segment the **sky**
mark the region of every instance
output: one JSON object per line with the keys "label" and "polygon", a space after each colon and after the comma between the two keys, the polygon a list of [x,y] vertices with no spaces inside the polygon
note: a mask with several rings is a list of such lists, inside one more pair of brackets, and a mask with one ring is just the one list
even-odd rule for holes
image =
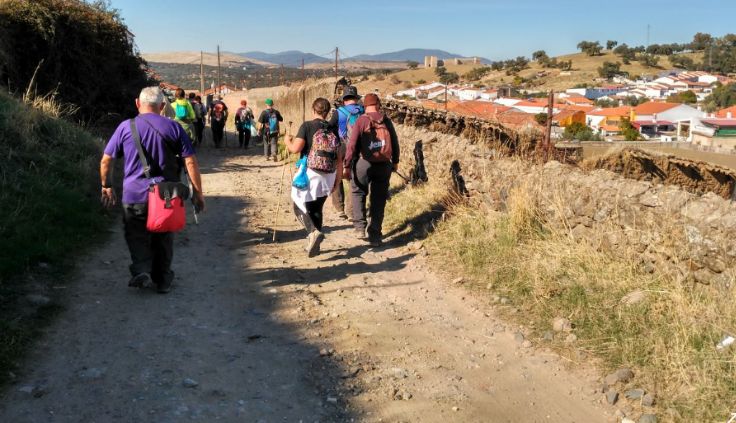
{"label": "sky", "polygon": [[296,50],[321,55],[339,48],[346,58],[360,54],[378,54],[412,48],[440,49],[466,57],[477,56],[499,60],[531,55],[538,50],[544,50],[551,56],[575,53],[578,42],[615,40],[633,46],[647,44],[647,25],[651,25],[650,44],[688,43],[696,32],[706,32],[718,37],[736,31],[732,23],[736,10],[736,1],[696,2],[689,0],[630,2],[630,7],[623,6],[626,2],[566,0],[547,1],[535,0],[505,0],[403,1],[395,0],[351,1],[241,0],[110,0],[136,38],[141,53],[172,51],[196,51],[215,52],[219,43],[221,50],[239,53],[251,51],[278,52]]}

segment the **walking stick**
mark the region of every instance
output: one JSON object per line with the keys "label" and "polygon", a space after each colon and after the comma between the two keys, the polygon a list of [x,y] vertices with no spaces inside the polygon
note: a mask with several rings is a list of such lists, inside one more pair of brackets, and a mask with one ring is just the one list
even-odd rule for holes
{"label": "walking stick", "polygon": [[[283,180],[287,163],[288,160],[284,159],[284,162],[282,166],[282,172],[280,182],[278,201],[277,208],[273,230],[273,237],[272,241],[275,242],[276,240],[276,236],[278,221],[280,210],[280,204],[283,188]],[[290,120],[289,125],[289,135],[291,132],[292,122]]]}

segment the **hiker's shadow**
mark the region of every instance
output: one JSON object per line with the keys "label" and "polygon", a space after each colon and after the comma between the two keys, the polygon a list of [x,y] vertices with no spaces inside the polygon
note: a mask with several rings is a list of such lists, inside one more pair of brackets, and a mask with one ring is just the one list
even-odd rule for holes
{"label": "hiker's shadow", "polygon": [[[253,282],[267,282],[264,286],[277,287],[295,284],[306,285],[315,285],[348,278],[353,275],[377,273],[387,271],[397,271],[405,268],[409,260],[414,257],[413,253],[383,260],[379,259],[374,260],[351,262],[344,262],[336,265],[313,268],[273,268],[261,269],[249,275]],[[361,257],[372,248],[367,245],[362,245],[345,250],[344,256],[355,258]],[[323,263],[328,264],[333,261],[343,259],[347,257],[334,256],[323,259],[319,258],[330,252],[326,251],[314,259]]]}
{"label": "hiker's shadow", "polygon": [[[304,229],[283,230],[277,229],[277,241],[273,242],[273,228],[262,226],[255,227],[255,231],[250,231],[243,233],[237,242],[237,248],[241,248],[249,246],[268,243],[269,244],[276,244],[297,239],[306,239],[307,234]],[[351,228],[351,224],[333,227],[324,227],[323,232],[327,235],[333,232]]]}

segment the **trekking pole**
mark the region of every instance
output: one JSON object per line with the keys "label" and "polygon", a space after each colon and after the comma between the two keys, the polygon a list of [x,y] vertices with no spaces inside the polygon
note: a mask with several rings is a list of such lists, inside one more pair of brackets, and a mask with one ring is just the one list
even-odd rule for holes
{"label": "trekking pole", "polygon": [[286,161],[284,161],[284,163],[282,167],[282,172],[280,182],[278,202],[277,209],[274,226],[273,231],[273,240],[275,243],[276,239],[276,235],[278,222],[278,219],[280,211],[280,204],[283,188],[283,180],[285,172],[286,166]]}
{"label": "trekking pole", "polygon": [[[276,236],[278,221],[280,210],[280,203],[283,190],[283,181],[285,173],[286,166],[288,161],[285,157],[282,167],[282,171],[279,188],[279,193],[278,200],[277,209],[274,226],[273,231],[273,241],[276,242]],[[291,135],[291,128],[293,122],[289,121],[289,135]],[[288,159],[288,154],[287,157]]]}
{"label": "trekking pole", "polygon": [[399,177],[403,179],[406,183],[410,183],[410,180],[399,173],[398,171],[394,170],[393,169],[393,173],[397,174]]}
{"label": "trekking pole", "polygon": [[193,200],[194,195],[194,191],[190,176],[186,167],[185,165],[184,167],[184,171],[187,183],[187,185],[189,189],[190,198],[192,201],[192,207],[195,223],[197,226],[198,224],[198,215]]}

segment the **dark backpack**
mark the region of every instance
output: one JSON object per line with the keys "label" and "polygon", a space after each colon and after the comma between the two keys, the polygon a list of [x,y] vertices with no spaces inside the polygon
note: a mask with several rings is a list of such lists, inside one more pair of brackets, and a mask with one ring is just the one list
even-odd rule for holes
{"label": "dark backpack", "polygon": [[337,136],[333,132],[329,130],[327,122],[320,122],[320,127],[313,136],[309,153],[307,157],[307,166],[309,169],[332,173],[336,171],[338,158],[340,147],[340,143]]}
{"label": "dark backpack", "polygon": [[202,106],[200,103],[192,103],[192,106],[195,113],[195,117],[197,121],[202,119],[204,114]]}
{"label": "dark backpack", "polygon": [[275,110],[273,110],[269,112],[269,129],[270,133],[278,133],[279,131],[279,123],[278,116]]}
{"label": "dark backpack", "polygon": [[342,113],[346,116],[346,130],[344,134],[341,128],[339,128],[340,132],[340,135],[343,140],[348,141],[350,138],[354,124],[358,117],[364,114],[364,108],[360,106],[354,108],[352,112],[348,111],[345,106],[338,109],[338,111]]}
{"label": "dark backpack", "polygon": [[384,115],[380,120],[375,120],[366,114],[362,116],[370,120],[370,125],[361,137],[361,154],[364,160],[374,163],[389,162],[392,160],[392,144],[391,135],[386,125],[386,118]]}

